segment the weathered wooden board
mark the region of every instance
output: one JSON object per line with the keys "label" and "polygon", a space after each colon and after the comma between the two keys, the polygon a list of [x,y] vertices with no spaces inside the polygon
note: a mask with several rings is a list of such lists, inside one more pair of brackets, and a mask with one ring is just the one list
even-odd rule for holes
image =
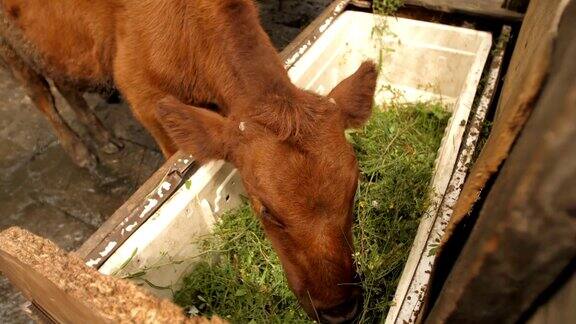
{"label": "weathered wooden board", "polygon": [[456,0],[405,0],[403,4],[410,6],[416,6],[434,10],[452,13],[460,13],[497,19],[509,21],[521,21],[524,14],[503,8],[503,0],[476,0],[472,1]]}
{"label": "weathered wooden board", "polygon": [[148,179],[120,208],[86,241],[83,244],[76,252],[81,257],[85,259],[92,253],[97,252],[100,245],[105,244],[106,239],[115,232],[121,231],[123,221],[136,210],[144,206],[147,198],[151,193],[155,193],[157,188],[164,178],[169,175],[170,171],[176,171],[174,180],[172,178],[172,192],[179,184],[177,180],[180,172],[184,173],[189,167],[193,167],[192,161],[185,164],[181,162],[188,159],[193,160],[190,156],[180,151],[173,156]]}
{"label": "weathered wooden board", "polygon": [[[567,7],[561,6],[563,14],[553,52],[548,78],[541,95],[534,99],[535,108],[489,194],[470,237],[442,289],[427,319],[429,323],[457,323],[461,322],[482,323],[515,323],[544,290],[548,288],[576,256],[576,155],[576,59],[576,19],[576,0],[571,0]],[[518,87],[522,86],[522,80],[517,80]]]}
{"label": "weathered wooden board", "polygon": [[555,324],[572,323],[576,321],[576,274],[573,273],[571,278],[546,304],[542,305],[528,321],[528,324]]}
{"label": "weathered wooden board", "polygon": [[185,316],[182,309],[167,300],[160,300],[127,281],[99,274],[96,270],[86,267],[81,259],[73,255],[68,255],[51,242],[18,228],[11,228],[0,233],[0,271],[9,278],[12,284],[22,291],[25,297],[40,305],[47,314],[50,320],[59,323],[223,323],[217,317],[210,320],[203,318],[189,318]]}
{"label": "weathered wooden board", "polygon": [[547,75],[550,62],[550,57],[557,29],[559,17],[568,0],[534,0],[531,4],[524,20],[505,80],[494,120],[492,131],[467,180],[457,203],[454,209],[454,213],[447,230],[444,241],[448,239],[455,226],[468,214],[486,183],[499,168],[502,162],[507,156],[515,140],[522,129],[534,106],[535,101],[541,92],[543,83]]}

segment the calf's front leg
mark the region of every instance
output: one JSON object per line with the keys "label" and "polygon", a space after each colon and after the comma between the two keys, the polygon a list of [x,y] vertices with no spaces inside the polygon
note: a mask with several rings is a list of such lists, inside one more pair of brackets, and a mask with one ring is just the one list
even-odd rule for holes
{"label": "calf's front leg", "polygon": [[123,147],[123,144],[118,140],[104,127],[99,119],[89,107],[81,92],[71,86],[60,84],[55,84],[59,91],[68,103],[82,124],[86,127],[105,153],[111,154],[116,153]]}

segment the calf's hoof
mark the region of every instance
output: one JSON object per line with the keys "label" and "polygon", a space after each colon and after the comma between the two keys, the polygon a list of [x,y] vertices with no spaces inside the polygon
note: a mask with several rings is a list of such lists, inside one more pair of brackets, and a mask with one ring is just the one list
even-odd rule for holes
{"label": "calf's hoof", "polygon": [[96,169],[97,165],[98,165],[98,161],[95,155],[91,153],[84,143],[77,139],[68,145],[63,145],[65,150],[67,151],[71,158],[74,163],[78,166],[85,169],[92,170]]}
{"label": "calf's hoof", "polygon": [[96,169],[98,165],[98,161],[96,157],[96,156],[91,153],[88,153],[87,155],[83,157],[76,160],[75,161],[76,164],[82,168],[84,168],[90,171],[94,170]]}

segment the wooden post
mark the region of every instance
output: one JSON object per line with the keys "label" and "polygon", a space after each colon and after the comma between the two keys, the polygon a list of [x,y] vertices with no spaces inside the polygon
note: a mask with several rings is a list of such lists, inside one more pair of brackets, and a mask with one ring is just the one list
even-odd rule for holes
{"label": "wooden post", "polygon": [[[442,289],[426,321],[430,323],[514,323],[523,315],[576,257],[576,59],[576,4],[575,0],[561,4],[562,14],[544,87],[534,104],[535,108],[489,194],[470,237]],[[525,80],[515,79],[517,87],[526,87]]]}
{"label": "wooden post", "polygon": [[502,162],[506,159],[513,144],[529,116],[540,93],[551,63],[550,57],[553,47],[553,42],[557,32],[559,18],[568,0],[535,0],[531,4],[523,23],[508,70],[498,104],[491,133],[483,149],[475,163],[465,184],[447,229],[444,239],[448,239],[454,229],[468,214],[484,186],[499,169]]}
{"label": "wooden post", "polygon": [[220,319],[190,318],[185,316],[183,310],[169,301],[159,299],[128,281],[102,275],[95,270],[87,267],[81,259],[73,255],[69,255],[59,249],[54,243],[18,228],[11,228],[0,233],[0,270],[24,295],[28,299],[39,305],[44,313],[43,321],[60,323],[223,323]]}

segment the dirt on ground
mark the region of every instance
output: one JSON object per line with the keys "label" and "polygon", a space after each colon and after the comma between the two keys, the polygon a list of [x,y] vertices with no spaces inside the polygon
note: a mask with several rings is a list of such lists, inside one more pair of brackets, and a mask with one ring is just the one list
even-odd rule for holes
{"label": "dirt on ground", "polygon": [[[116,154],[97,153],[100,160],[99,177],[75,166],[60,146],[54,132],[40,111],[34,107],[23,91],[7,71],[0,69],[0,212],[0,230],[13,226],[19,226],[53,241],[66,251],[74,250],[96,230],[165,160],[150,135],[135,121],[126,103],[108,104],[98,96],[86,94],[88,101],[108,129],[112,130],[124,145],[124,149]],[[279,50],[283,48],[312,20],[329,4],[331,0],[259,0],[262,24]],[[0,323],[25,323],[30,321],[19,308],[25,300],[10,285],[8,281],[0,275]],[[56,94],[57,106],[70,125],[88,142],[86,130],[77,123],[73,113],[60,96]]]}

